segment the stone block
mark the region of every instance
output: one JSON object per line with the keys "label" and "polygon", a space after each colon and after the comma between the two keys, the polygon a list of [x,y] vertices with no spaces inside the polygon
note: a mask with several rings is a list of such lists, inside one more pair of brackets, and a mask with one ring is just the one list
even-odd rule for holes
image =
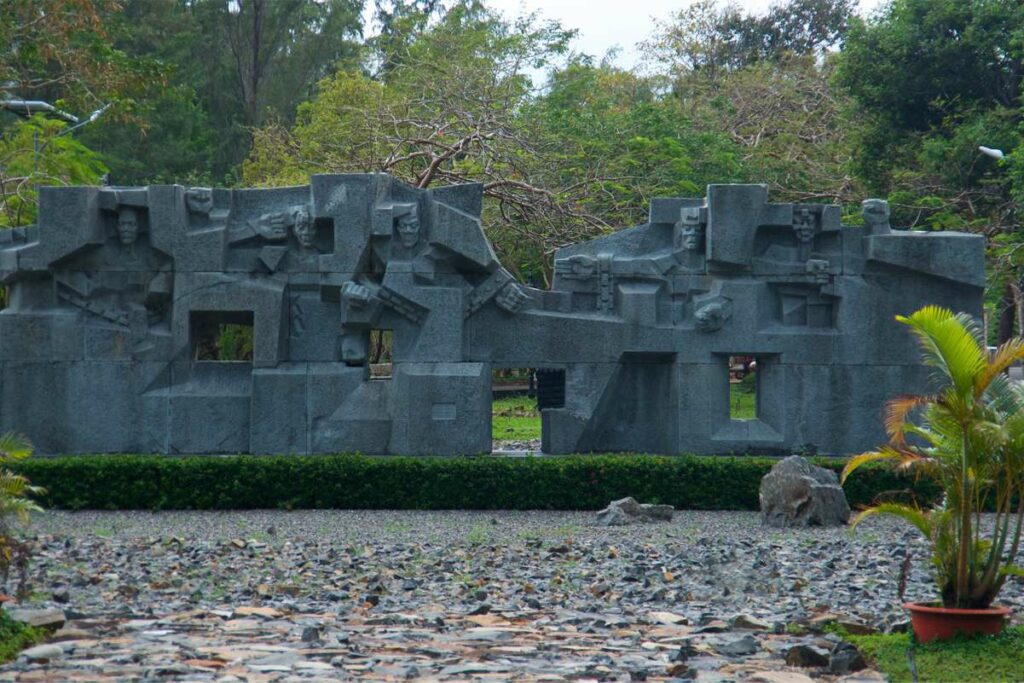
{"label": "stone block", "polygon": [[393,428],[391,448],[394,452],[422,455],[445,455],[465,453],[485,453],[491,450],[491,386],[490,366],[483,363],[395,363],[394,370],[392,402]]}
{"label": "stone block", "polygon": [[307,369],[305,363],[295,363],[272,368],[253,369],[252,378],[251,427],[249,431],[253,453],[308,453],[310,449],[308,441],[309,435],[307,412]]}

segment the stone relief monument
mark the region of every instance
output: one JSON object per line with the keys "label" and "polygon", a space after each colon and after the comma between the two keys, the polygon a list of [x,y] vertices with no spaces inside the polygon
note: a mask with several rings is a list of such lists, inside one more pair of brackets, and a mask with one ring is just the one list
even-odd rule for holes
{"label": "stone relief monument", "polygon": [[[841,226],[838,206],[770,204],[764,185],[711,185],[704,199],[654,199],[648,223],[557,251],[551,291],[523,286],[501,266],[480,226],[482,187],[475,185],[418,190],[384,175],[324,175],[301,187],[233,190],[158,185],[142,188],[41,188],[38,226],[0,232],[0,267],[10,303],[0,314],[0,419],[3,428],[23,431],[46,453],[479,453],[491,450],[491,370],[506,367],[539,368],[544,452],[627,451],[672,453],[787,452],[851,453],[882,440],[880,410],[887,397],[922,388],[927,378],[911,338],[892,318],[929,302],[980,314],[984,280],[983,237],[949,232],[925,233],[891,230],[885,202],[865,201],[863,226]],[[729,403],[729,358],[751,356],[757,362],[756,418],[731,419]],[[204,358],[201,341],[227,324],[252,327],[251,362],[217,362]],[[370,334],[391,331],[394,367],[390,379],[370,376]]]}

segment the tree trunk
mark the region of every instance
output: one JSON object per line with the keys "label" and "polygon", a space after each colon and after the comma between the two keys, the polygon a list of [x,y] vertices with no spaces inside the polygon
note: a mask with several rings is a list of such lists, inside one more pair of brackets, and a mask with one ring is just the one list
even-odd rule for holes
{"label": "tree trunk", "polygon": [[1016,307],[1013,284],[1008,282],[1005,286],[999,304],[998,344],[1003,343],[1014,335],[1015,311]]}

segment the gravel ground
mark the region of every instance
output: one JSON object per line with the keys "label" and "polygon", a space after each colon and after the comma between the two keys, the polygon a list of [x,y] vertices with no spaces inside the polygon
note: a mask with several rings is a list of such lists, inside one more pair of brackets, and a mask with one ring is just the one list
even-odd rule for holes
{"label": "gravel ground", "polygon": [[[762,528],[756,512],[678,512],[673,522],[613,528],[595,526],[593,512],[246,511],[242,512],[47,512],[34,517],[36,556],[31,569],[31,594],[21,607],[62,610],[68,621],[45,656],[25,655],[0,670],[0,680],[200,680],[249,681],[367,678],[375,680],[433,679],[786,681],[837,680],[848,673],[848,657],[835,655],[838,638],[821,631],[823,624],[839,619],[852,628],[890,630],[906,628],[899,597],[901,567],[909,552],[906,599],[932,599],[926,543],[896,520],[872,519],[855,529],[778,530]],[[1009,582],[1000,600],[1024,613],[1024,581]],[[878,680],[863,670],[844,680]]]}

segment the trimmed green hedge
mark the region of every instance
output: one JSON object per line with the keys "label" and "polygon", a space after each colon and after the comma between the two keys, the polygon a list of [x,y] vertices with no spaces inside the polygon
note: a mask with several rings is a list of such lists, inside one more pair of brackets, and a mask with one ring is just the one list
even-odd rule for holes
{"label": "trimmed green hedge", "polygon": [[[308,456],[186,456],[94,455],[28,459],[15,468],[48,491],[40,501],[46,507],[69,509],[247,509],[270,508],[411,509],[531,509],[594,510],[628,494],[643,502],[668,503],[680,509],[757,510],[759,481],[777,460],[764,457],[601,455],[515,458],[487,457],[371,457],[356,455]],[[881,467],[865,467],[852,476],[845,489],[851,505],[867,503],[883,492],[914,489],[921,498],[932,499],[936,491]],[[839,470],[843,462],[819,458],[815,462]]]}

